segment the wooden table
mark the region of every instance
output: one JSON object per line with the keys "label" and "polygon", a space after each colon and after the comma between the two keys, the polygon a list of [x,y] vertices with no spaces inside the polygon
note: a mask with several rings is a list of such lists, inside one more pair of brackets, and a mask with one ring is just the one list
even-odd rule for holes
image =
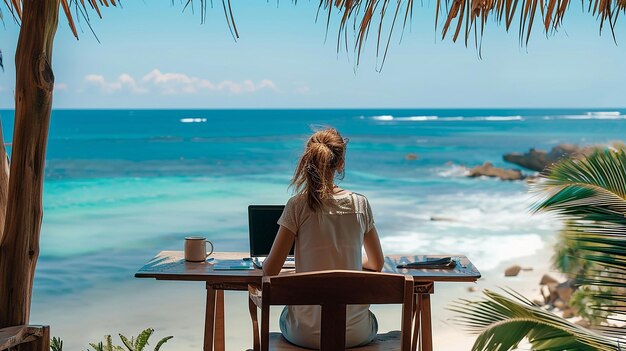
{"label": "wooden table", "polygon": [[[225,351],[224,314],[224,290],[247,290],[248,283],[261,285],[263,275],[261,269],[219,271],[213,270],[213,262],[202,262],[198,263],[186,262],[182,251],[162,251],[144,266],[134,276],[138,278],[154,278],[158,280],[191,281],[202,281],[206,282],[207,295],[204,340],[204,351]],[[434,282],[475,282],[481,275],[474,265],[463,255],[391,255],[386,257],[383,272],[389,273],[408,274],[414,276],[416,305],[414,311],[414,327],[412,349],[415,350],[419,341],[420,350],[432,351],[432,333],[430,295],[434,293]],[[448,256],[459,257],[461,263],[453,269],[396,269],[397,264],[412,262],[430,257],[445,257]],[[222,259],[241,259],[250,255],[246,252],[216,252],[211,255],[216,261]]]}

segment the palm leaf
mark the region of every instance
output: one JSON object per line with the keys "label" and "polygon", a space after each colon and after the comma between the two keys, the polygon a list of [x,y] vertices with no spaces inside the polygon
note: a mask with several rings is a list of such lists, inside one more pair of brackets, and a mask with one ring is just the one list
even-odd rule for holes
{"label": "palm leaf", "polygon": [[148,343],[148,340],[154,331],[155,330],[151,328],[147,328],[138,335],[135,341],[134,350],[137,351],[142,351]]}
{"label": "palm leaf", "polygon": [[[623,148],[618,150],[608,150],[597,151],[582,158],[565,160],[554,165],[544,177],[544,181],[537,184],[534,190],[543,194],[543,198],[533,207],[533,211],[547,211],[554,212],[567,220],[565,229],[562,231],[561,254],[568,255],[574,262],[584,262],[584,268],[573,271],[564,270],[584,288],[577,300],[585,302],[582,307],[591,320],[601,318],[612,324],[626,323],[626,302],[623,297],[626,293],[626,152]],[[558,257],[562,262],[566,262],[567,257]]]}
{"label": "palm leaf", "polygon": [[[584,215],[590,211],[603,211],[608,214],[613,214],[617,217],[621,217],[622,223],[626,212],[626,150],[613,151],[608,149],[601,151],[597,151],[586,157],[579,159],[567,159],[553,165],[543,177],[543,181],[536,183],[534,190],[544,197],[533,206],[534,211],[550,210],[562,214],[580,216],[584,219]],[[615,218],[607,218],[607,221],[615,220]]]}
{"label": "palm leaf", "polygon": [[[542,309],[515,293],[509,292],[510,298],[488,291],[485,299],[478,301],[461,301],[452,308],[462,315],[456,320],[479,335],[472,350],[509,350],[514,348],[526,338],[534,350],[616,350],[624,343],[625,327],[616,327],[626,322],[626,151],[603,150],[580,158],[563,160],[551,167],[534,188],[541,198],[531,210],[553,212],[565,220],[565,226],[561,233],[554,261],[560,269],[571,276],[580,287],[573,295],[570,303],[582,316],[595,323],[604,323],[598,327],[601,334],[584,329]],[[532,6],[527,0],[524,6]]]}
{"label": "palm leaf", "polygon": [[105,351],[104,346],[102,342],[97,343],[99,344],[91,343],[88,344],[95,350],[93,351]]}
{"label": "palm leaf", "polygon": [[128,350],[129,351],[135,351],[134,346],[134,344],[132,339],[132,337],[130,341],[128,338],[121,334],[119,334],[121,340]]}
{"label": "palm leaf", "polygon": [[105,338],[106,343],[106,347],[105,350],[108,351],[113,351],[114,347],[113,348],[112,337],[111,335],[106,335]]}
{"label": "palm leaf", "polygon": [[522,296],[511,291],[507,292],[510,297],[486,290],[484,299],[477,301],[462,300],[448,308],[461,314],[454,320],[470,331],[479,334],[473,346],[471,351],[511,350],[516,348],[526,338],[534,350],[602,350],[616,350],[618,345],[616,341],[569,322],[537,306]]}
{"label": "palm leaf", "polygon": [[173,338],[173,336],[168,336],[163,338],[157,343],[157,344],[154,350],[155,351],[159,351],[162,345],[168,341],[169,340]]}
{"label": "palm leaf", "polygon": [[53,337],[50,342],[50,347],[51,351],[62,351],[63,347],[63,341],[58,337]]}
{"label": "palm leaf", "polygon": [[[490,15],[496,23],[504,23],[505,30],[509,30],[515,18],[519,21],[519,42],[528,45],[536,21],[540,21],[541,29],[548,35],[560,28],[571,0],[520,0],[467,0],[437,1],[435,7],[435,30],[437,30],[440,20],[443,24],[441,31],[443,40],[452,31],[452,40],[456,42],[462,33],[466,47],[472,35],[480,55],[480,45],[487,21]],[[377,31],[376,40],[376,56],[382,55],[382,64],[385,60],[396,24],[399,19],[403,21],[402,32],[406,27],[407,21],[412,18],[413,8],[413,0],[320,0],[319,10],[325,10],[328,14],[326,25],[328,31],[334,7],[339,19],[337,41],[339,50],[343,35],[348,50],[348,31],[352,29],[355,41],[352,47],[357,56],[357,66],[372,26]],[[90,22],[88,13],[94,11],[102,19],[101,7],[118,6],[116,0],[61,0],[61,6],[73,35],[79,38],[74,19],[83,17],[88,26]],[[626,11],[626,0],[583,0],[583,8],[591,15],[598,18],[600,32],[607,22],[615,41],[614,29],[620,12]],[[228,27],[233,38],[237,39],[239,34],[235,21],[231,0],[222,0],[222,8]],[[16,22],[21,18],[22,0],[3,0]],[[198,0],[200,4],[200,23],[206,22],[207,0]],[[193,4],[194,0],[185,0],[183,10]],[[446,16],[439,17],[441,8]],[[71,4],[75,4],[73,11]]]}

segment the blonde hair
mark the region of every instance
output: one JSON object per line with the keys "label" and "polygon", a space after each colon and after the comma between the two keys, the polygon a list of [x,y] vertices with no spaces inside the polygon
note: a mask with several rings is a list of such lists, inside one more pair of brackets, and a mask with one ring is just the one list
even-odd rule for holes
{"label": "blonde hair", "polygon": [[305,149],[299,161],[290,184],[295,190],[296,193],[306,197],[307,203],[311,210],[316,211],[324,207],[326,200],[332,197],[333,193],[335,173],[342,179],[345,161],[346,142],[337,130],[332,128],[328,128],[317,132],[312,135],[307,142]]}

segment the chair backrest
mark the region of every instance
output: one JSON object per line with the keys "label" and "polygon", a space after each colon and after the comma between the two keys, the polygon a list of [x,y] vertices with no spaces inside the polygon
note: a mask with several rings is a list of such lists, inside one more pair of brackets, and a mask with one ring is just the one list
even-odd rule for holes
{"label": "chair backrest", "polygon": [[411,276],[373,272],[333,270],[325,271],[281,275],[263,278],[262,297],[263,310],[268,310],[270,305],[321,305],[321,337],[320,344],[321,350],[341,350],[345,349],[346,315],[346,306],[354,304],[403,304],[402,313],[402,350],[409,350],[413,302],[413,280]]}

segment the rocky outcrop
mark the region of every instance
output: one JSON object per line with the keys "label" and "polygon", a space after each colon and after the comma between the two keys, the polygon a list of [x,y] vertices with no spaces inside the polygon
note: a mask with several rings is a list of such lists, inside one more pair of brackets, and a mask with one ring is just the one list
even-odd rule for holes
{"label": "rocky outcrop", "polygon": [[570,279],[563,282],[558,282],[556,279],[549,275],[545,274],[541,279],[540,284],[540,292],[543,298],[543,303],[539,303],[535,302],[535,304],[543,306],[544,304],[549,310],[556,309],[561,310],[563,318],[570,318],[575,316],[576,312],[570,305],[570,301],[573,294],[577,288],[574,280]]}
{"label": "rocky outcrop", "polygon": [[561,159],[575,156],[582,153],[587,148],[580,148],[579,146],[572,144],[561,144],[552,148],[549,152],[532,148],[527,152],[522,154],[520,153],[509,153],[504,155],[503,159],[508,162],[518,165],[527,169],[539,172],[543,171],[545,169]]}
{"label": "rocky outcrop", "polygon": [[542,285],[554,284],[558,284],[558,280],[548,274],[544,274],[541,279],[539,284]]}
{"label": "rocky outcrop", "polygon": [[522,271],[528,272],[529,271],[533,271],[533,267],[522,267],[519,265],[512,265],[505,269],[504,274],[507,277],[512,277],[516,276]]}
{"label": "rocky outcrop", "polygon": [[467,176],[470,177],[479,177],[481,176],[494,177],[498,178],[502,180],[520,180],[524,179],[524,175],[519,170],[507,169],[499,168],[494,166],[489,162],[485,162],[483,165],[474,167],[470,169]]}
{"label": "rocky outcrop", "polygon": [[506,277],[510,277],[517,276],[520,272],[522,269],[522,267],[518,265],[514,265],[509,267],[505,270],[504,274]]}

